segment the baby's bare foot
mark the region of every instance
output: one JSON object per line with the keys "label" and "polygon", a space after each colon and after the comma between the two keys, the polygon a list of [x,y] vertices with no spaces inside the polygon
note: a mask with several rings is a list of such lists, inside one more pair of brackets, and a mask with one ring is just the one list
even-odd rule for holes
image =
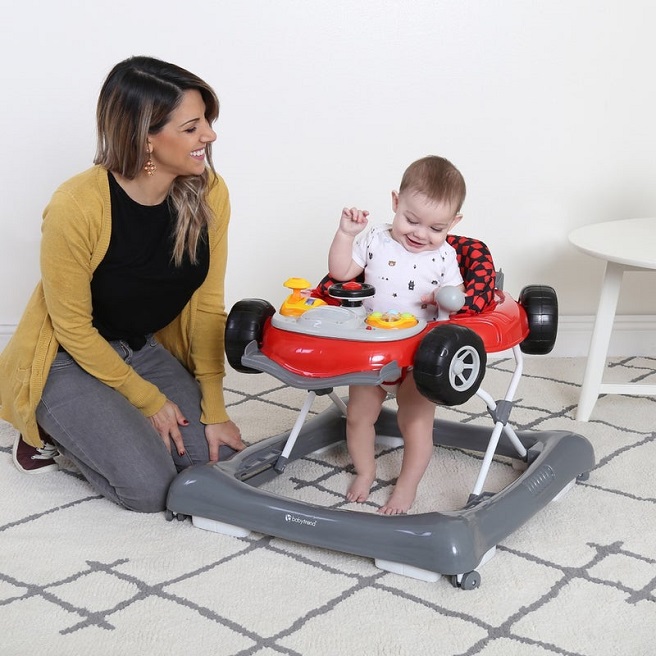
{"label": "baby's bare foot", "polygon": [[346,496],[347,500],[353,502],[362,503],[367,500],[372,485],[375,477],[370,475],[358,474],[347,491]]}
{"label": "baby's bare foot", "polygon": [[387,503],[377,511],[382,514],[391,515],[407,513],[415,499],[416,493],[416,489],[405,489],[397,485],[394,490]]}

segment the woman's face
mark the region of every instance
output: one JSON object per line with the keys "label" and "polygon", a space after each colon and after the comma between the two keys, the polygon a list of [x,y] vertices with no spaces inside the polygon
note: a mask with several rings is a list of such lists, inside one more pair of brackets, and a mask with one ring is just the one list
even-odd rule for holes
{"label": "woman's face", "polygon": [[157,134],[149,136],[152,163],[157,167],[157,176],[170,175],[173,179],[179,176],[200,175],[205,169],[206,146],[214,141],[217,136],[205,118],[205,104],[199,91],[194,89],[185,92],[181,102],[171,115],[170,119]]}

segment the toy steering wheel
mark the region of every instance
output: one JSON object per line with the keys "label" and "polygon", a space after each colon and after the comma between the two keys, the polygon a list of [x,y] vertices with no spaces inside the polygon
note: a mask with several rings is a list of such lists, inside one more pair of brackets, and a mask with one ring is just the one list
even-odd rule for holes
{"label": "toy steering wheel", "polygon": [[373,285],[351,281],[347,282],[341,283],[336,283],[329,287],[328,293],[331,297],[339,299],[343,301],[361,301],[362,299],[374,296],[375,292]]}

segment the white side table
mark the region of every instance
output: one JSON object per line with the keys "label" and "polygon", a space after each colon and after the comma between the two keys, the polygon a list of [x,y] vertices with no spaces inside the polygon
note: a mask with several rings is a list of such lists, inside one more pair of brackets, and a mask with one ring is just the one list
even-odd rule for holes
{"label": "white side table", "polygon": [[606,261],[606,265],[596,317],[576,417],[580,421],[588,421],[599,394],[656,395],[656,385],[635,384],[606,384],[602,382],[623,274],[626,270],[656,270],[656,217],[629,219],[586,225],[569,233],[569,241],[583,252]]}

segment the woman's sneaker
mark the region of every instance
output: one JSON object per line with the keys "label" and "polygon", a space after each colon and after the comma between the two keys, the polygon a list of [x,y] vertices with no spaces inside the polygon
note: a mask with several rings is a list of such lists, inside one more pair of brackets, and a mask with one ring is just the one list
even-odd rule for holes
{"label": "woman's sneaker", "polygon": [[42,448],[33,447],[24,441],[20,432],[15,439],[12,451],[12,455],[15,466],[24,473],[29,474],[34,474],[57,470],[59,466],[53,458],[59,454],[56,446],[52,442],[50,436],[39,427],[39,433],[44,443]]}

